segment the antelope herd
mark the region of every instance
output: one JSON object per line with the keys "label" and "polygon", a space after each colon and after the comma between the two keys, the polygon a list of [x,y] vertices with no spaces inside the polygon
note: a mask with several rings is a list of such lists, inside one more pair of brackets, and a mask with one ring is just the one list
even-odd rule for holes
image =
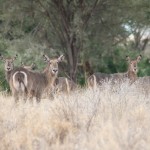
{"label": "antelope herd", "polygon": [[[47,55],[43,55],[43,57],[47,65],[43,71],[41,72],[34,71],[36,65],[37,64],[33,63],[29,66],[24,65],[22,62],[20,67],[14,67],[14,62],[17,58],[17,54],[15,57],[9,58],[4,58],[0,53],[0,59],[5,63],[4,67],[5,71],[5,75],[6,79],[9,84],[12,94],[16,102],[19,100],[20,96],[24,99],[25,103],[27,99],[28,99],[32,101],[33,97],[35,97],[37,102],[40,102],[41,99],[45,93],[50,97],[57,93],[61,92],[69,94],[73,90],[77,89],[78,85],[76,83],[69,79],[65,77],[58,77],[58,64],[63,61],[64,57],[63,55],[62,55],[57,58],[50,59]],[[90,76],[87,79],[87,86],[92,88],[102,84],[105,81],[111,81],[113,84],[117,81],[121,82],[127,79],[129,79],[129,80],[131,84],[138,80],[142,82],[146,82],[149,81],[150,83],[150,78],[148,77],[139,77],[137,76],[138,66],[137,66],[141,59],[141,55],[139,55],[135,60],[131,60],[129,56],[125,57],[128,63],[128,68],[127,72],[121,73],[109,74],[98,72],[94,73]]]}
{"label": "antelope herd", "polygon": [[19,96],[23,97],[24,101],[28,99],[32,100],[34,96],[39,103],[42,97],[45,93],[52,97],[55,92],[61,91],[69,93],[69,92],[77,87],[77,85],[72,81],[64,77],[57,77],[58,73],[58,64],[63,60],[64,56],[62,55],[59,57],[54,59],[50,59],[47,55],[43,55],[44,60],[47,62],[47,66],[45,68],[42,72],[39,72],[33,71],[35,64],[33,64],[30,66],[26,66],[22,63],[20,67],[14,67],[14,61],[16,60],[17,56],[10,58],[4,58],[0,53],[0,59],[4,61],[5,63],[5,68],[4,66],[6,79],[9,84],[12,94],[16,102],[19,100]]}
{"label": "antelope herd", "polygon": [[135,60],[131,60],[129,56],[126,56],[126,59],[128,63],[128,68],[127,72],[123,73],[119,73],[109,74],[99,72],[93,73],[94,74],[90,76],[87,80],[88,87],[89,86],[94,87],[98,84],[102,84],[105,81],[111,80],[112,82],[126,80],[128,78],[132,84],[134,82],[137,80],[137,73],[138,69],[137,65],[139,61],[140,62],[142,56],[140,54]]}

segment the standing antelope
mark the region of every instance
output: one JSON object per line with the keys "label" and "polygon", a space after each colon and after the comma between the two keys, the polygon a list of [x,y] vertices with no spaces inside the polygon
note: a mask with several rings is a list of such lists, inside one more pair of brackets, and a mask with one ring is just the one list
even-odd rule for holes
{"label": "standing antelope", "polygon": [[127,72],[123,73],[119,73],[111,74],[101,73],[99,72],[95,73],[88,78],[87,81],[88,87],[96,87],[97,84],[102,84],[104,81],[111,80],[112,82],[117,81],[121,81],[127,78],[131,81],[132,84],[137,78],[138,67],[137,66],[138,62],[140,62],[142,56],[140,54],[135,60],[131,60],[129,56],[126,56],[126,60],[128,61],[128,68]]}
{"label": "standing antelope", "polygon": [[63,55],[62,55],[58,58],[54,59],[50,59],[47,55],[43,55],[44,58],[47,63],[47,66],[42,73],[38,72],[26,71],[25,73],[27,76],[27,83],[26,87],[28,92],[28,96],[29,96],[31,100],[34,97],[36,97],[37,102],[40,102],[41,97],[45,92],[49,92],[49,88],[50,90],[54,90],[54,86],[56,78],[57,78],[58,70],[58,63],[62,61],[63,59]]}
{"label": "standing antelope", "polygon": [[[69,94],[71,90],[72,91],[75,90],[77,88],[77,84],[71,80],[65,77],[57,77],[55,81],[55,84],[54,84],[56,92],[65,92]],[[22,65],[23,67],[31,71],[32,70],[33,70],[33,62],[32,64],[28,66]],[[37,65],[35,64],[34,64],[35,67]]]}
{"label": "standing antelope", "polygon": [[5,76],[8,83],[9,83],[10,89],[15,100],[16,101],[18,101],[19,97],[19,95],[23,95],[24,99],[26,99],[27,90],[26,89],[24,83],[25,85],[27,81],[26,80],[26,74],[23,73],[25,72],[19,71],[20,69],[23,70],[20,68],[14,68],[14,60],[16,60],[17,56],[17,54],[15,57],[9,58],[4,58],[0,53],[0,59],[4,61],[5,63],[5,68],[4,66],[5,72]]}

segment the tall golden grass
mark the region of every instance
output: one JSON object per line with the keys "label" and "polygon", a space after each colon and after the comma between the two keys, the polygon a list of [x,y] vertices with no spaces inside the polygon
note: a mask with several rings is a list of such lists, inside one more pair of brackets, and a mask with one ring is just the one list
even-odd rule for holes
{"label": "tall golden grass", "polygon": [[148,150],[150,147],[150,96],[145,94],[144,89],[140,88],[136,85],[129,85],[128,82],[120,85],[110,85],[110,83],[105,83],[101,86],[94,89],[84,89],[73,92],[69,95],[61,94],[56,96],[54,100],[44,99],[38,104],[35,102],[32,103],[28,102],[24,104],[22,99],[18,104],[15,104],[13,98],[2,92],[0,96],[0,150],[75,150],[115,150]]}

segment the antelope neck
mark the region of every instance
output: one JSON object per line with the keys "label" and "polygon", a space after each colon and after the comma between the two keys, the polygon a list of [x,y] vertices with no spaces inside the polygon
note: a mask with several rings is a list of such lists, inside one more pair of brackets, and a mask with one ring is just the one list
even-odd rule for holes
{"label": "antelope neck", "polygon": [[48,71],[47,67],[43,72],[43,73],[47,79],[48,83],[49,84],[50,84],[54,81],[56,80],[57,76],[58,75],[54,75]]}
{"label": "antelope neck", "polygon": [[11,74],[12,71],[5,71],[5,75],[7,82],[9,82]]}
{"label": "antelope neck", "polygon": [[131,80],[136,80],[137,76],[137,74],[131,71],[128,71],[127,74],[128,74],[128,78]]}

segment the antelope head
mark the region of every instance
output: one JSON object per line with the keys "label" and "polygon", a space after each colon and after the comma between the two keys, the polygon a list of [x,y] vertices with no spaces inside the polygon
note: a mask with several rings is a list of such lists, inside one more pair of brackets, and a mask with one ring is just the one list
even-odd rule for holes
{"label": "antelope head", "polygon": [[59,62],[63,61],[64,57],[64,55],[62,55],[59,57],[55,59],[50,59],[47,55],[43,55],[44,59],[47,63],[48,65],[47,66],[48,70],[52,75],[56,75],[57,77],[58,71],[58,66]]}
{"label": "antelope head", "polygon": [[17,58],[18,57],[17,53],[16,56],[7,58],[4,58],[0,53],[0,59],[4,61],[5,65],[4,69],[6,69],[4,70],[8,72],[13,70],[14,68],[14,62]]}
{"label": "antelope head", "polygon": [[128,67],[128,71],[133,72],[135,74],[137,74],[138,70],[138,64],[140,61],[142,57],[140,54],[136,59],[132,60],[131,60],[129,56],[126,56],[126,60],[128,61],[129,66]]}

